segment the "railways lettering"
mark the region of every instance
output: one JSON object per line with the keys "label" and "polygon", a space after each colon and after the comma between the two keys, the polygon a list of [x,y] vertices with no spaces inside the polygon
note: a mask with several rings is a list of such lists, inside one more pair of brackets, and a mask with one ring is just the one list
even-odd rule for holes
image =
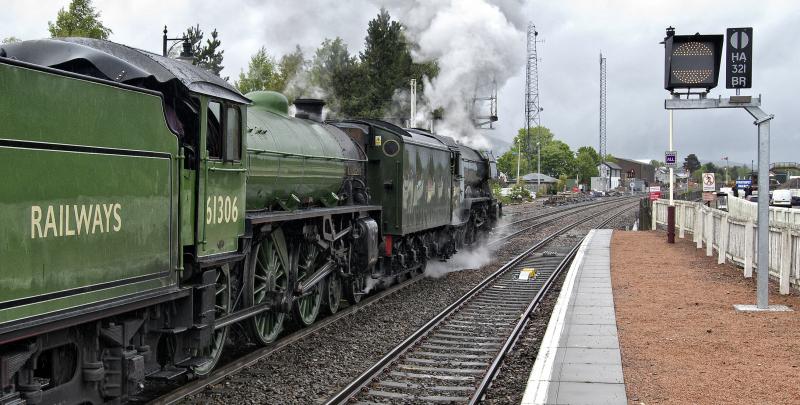
{"label": "railways lettering", "polygon": [[59,38],[3,44],[0,53],[0,111],[7,112],[0,130],[0,172],[26,174],[24,180],[11,177],[0,184],[0,219],[19,223],[0,232],[0,404],[123,403],[137,395],[149,381],[195,378],[212,372],[228,340],[266,345],[279,337],[288,318],[301,326],[313,323],[321,312],[335,313],[344,299],[355,305],[371,290],[423,272],[430,260],[443,260],[485,237],[502,212],[490,189],[497,172],[493,155],[458,144],[451,138],[374,119],[322,121],[322,100],[295,99],[296,116],[290,116],[287,97],[270,91],[243,95],[222,79],[196,66],[111,42],[84,38]]}
{"label": "railways lettering", "polygon": [[55,237],[77,236],[84,234],[119,232],[122,227],[121,211],[122,205],[118,203],[111,204],[69,205],[49,205],[45,208],[35,205],[31,207],[31,239]]}

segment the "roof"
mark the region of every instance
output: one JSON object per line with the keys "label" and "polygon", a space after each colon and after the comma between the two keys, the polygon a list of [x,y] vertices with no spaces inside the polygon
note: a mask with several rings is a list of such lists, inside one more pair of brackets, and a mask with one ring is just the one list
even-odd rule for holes
{"label": "roof", "polygon": [[651,164],[647,162],[643,162],[638,160],[622,158],[615,156],[614,159],[618,161],[622,161],[634,164],[645,166],[652,166]]}
{"label": "roof", "polygon": [[600,165],[606,164],[609,168],[616,170],[620,170],[622,169],[618,164],[608,161],[610,162],[602,162]]}
{"label": "roof", "polygon": [[170,82],[180,83],[189,91],[249,105],[249,100],[227,82],[209,71],[180,60],[173,59],[113,42],[87,38],[54,38],[52,39],[34,40],[2,45],[7,57],[38,65],[59,69],[144,88],[157,89]]}
{"label": "roof", "polygon": [[539,181],[546,183],[555,183],[559,180],[550,176],[538,173],[529,173],[521,177],[523,181],[530,182],[537,182],[538,179],[540,179]]}

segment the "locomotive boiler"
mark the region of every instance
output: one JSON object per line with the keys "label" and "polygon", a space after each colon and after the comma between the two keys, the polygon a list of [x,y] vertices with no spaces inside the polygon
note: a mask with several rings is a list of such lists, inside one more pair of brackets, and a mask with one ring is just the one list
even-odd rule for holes
{"label": "locomotive boiler", "polygon": [[322,100],[296,99],[291,117],[287,98],[275,92],[254,92],[245,96],[224,80],[196,66],[112,42],[82,38],[57,38],[2,45],[0,53],[0,168],[9,175],[0,187],[0,385],[0,403],[83,404],[129,401],[151,380],[169,381],[206,376],[214,369],[229,339],[262,345],[276,340],[289,320],[303,326],[313,323],[322,312],[335,313],[342,302],[358,303],[374,286],[424,271],[427,261],[445,259],[488,233],[501,211],[489,185],[496,172],[492,156],[459,144],[450,138],[369,119],[324,122]]}

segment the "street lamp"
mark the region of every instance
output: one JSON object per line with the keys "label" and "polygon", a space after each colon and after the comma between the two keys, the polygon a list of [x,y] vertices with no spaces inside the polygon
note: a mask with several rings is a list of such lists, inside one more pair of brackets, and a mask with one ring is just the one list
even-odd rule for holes
{"label": "street lamp", "polygon": [[537,179],[537,198],[539,194],[540,196],[541,190],[541,172],[540,151],[541,153],[540,141],[537,141],[537,170],[538,174]]}
{"label": "street lamp", "polygon": [[[162,44],[162,56],[167,57],[172,48],[179,43],[182,43],[182,51],[177,59],[182,60],[188,63],[194,63],[194,56],[192,50],[192,45],[189,41],[188,37],[184,36],[177,38],[168,38],[167,34],[168,32],[166,24],[163,31]],[[168,42],[175,42],[169,49],[167,48]]]}

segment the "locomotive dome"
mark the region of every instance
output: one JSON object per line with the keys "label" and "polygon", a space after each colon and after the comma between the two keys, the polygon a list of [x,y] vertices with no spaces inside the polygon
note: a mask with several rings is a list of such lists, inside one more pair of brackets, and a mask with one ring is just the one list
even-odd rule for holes
{"label": "locomotive dome", "polygon": [[120,83],[162,92],[169,91],[177,85],[193,92],[216,97],[239,103],[249,104],[250,100],[243,96],[239,91],[224,80],[206,70],[188,63],[110,41],[75,37],[34,40],[2,45],[6,58],[89,76]]}

